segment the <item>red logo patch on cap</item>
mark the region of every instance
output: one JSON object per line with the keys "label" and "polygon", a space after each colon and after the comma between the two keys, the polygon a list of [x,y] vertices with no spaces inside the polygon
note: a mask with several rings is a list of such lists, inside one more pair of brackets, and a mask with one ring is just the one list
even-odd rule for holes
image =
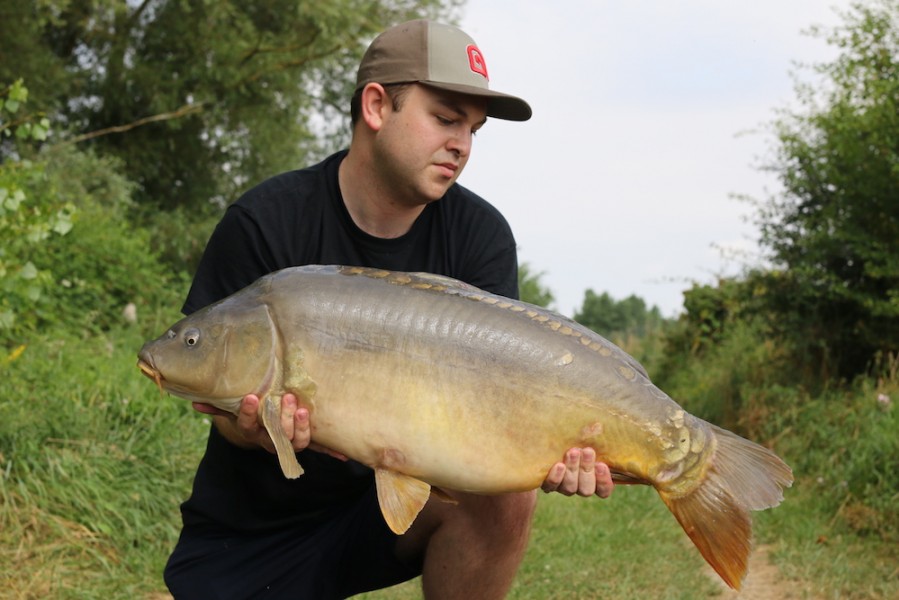
{"label": "red logo patch on cap", "polygon": [[467,52],[469,60],[470,68],[474,73],[477,73],[489,80],[486,64],[483,55],[476,45],[471,44],[467,46]]}

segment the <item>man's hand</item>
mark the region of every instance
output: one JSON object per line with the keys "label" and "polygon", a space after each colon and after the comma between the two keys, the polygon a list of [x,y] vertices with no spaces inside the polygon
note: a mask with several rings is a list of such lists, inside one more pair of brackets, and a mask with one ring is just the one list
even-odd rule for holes
{"label": "man's hand", "polygon": [[543,492],[558,492],[568,496],[576,494],[586,497],[596,495],[602,498],[608,498],[611,494],[614,486],[608,466],[603,463],[596,462],[596,454],[592,448],[572,448],[566,453],[564,461],[555,464],[551,469],[542,486]]}
{"label": "man's hand", "polygon": [[[197,403],[192,404],[196,410],[213,415],[216,425],[223,436],[235,445],[245,448],[261,447],[272,453],[276,452],[270,436],[261,423],[258,414],[260,398],[253,394],[243,397],[237,416],[210,406]],[[288,393],[282,397],[280,414],[282,430],[291,442],[294,452],[309,449],[325,453],[341,460],[347,460],[346,456],[319,445],[311,441],[311,428],[309,410],[298,405],[296,395]]]}

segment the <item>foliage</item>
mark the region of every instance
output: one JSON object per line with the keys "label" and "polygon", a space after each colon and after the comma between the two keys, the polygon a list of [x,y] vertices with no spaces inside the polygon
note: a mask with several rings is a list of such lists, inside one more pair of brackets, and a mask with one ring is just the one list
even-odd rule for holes
{"label": "foliage", "polygon": [[[15,292],[4,297],[4,305],[18,318],[8,321],[0,331],[0,341],[8,346],[17,345],[40,328],[56,324],[74,331],[107,329],[122,320],[122,310],[131,302],[139,312],[161,303],[174,305],[184,286],[176,274],[169,273],[150,250],[149,233],[130,227],[125,215],[130,205],[131,184],[119,175],[117,162],[76,151],[69,146],[45,151],[24,167],[12,170],[31,217],[41,225],[19,221],[4,230],[6,262],[21,265],[18,278],[4,279],[4,286]],[[18,280],[29,286],[15,287]],[[30,233],[22,236],[25,226]]]}
{"label": "foliage", "polygon": [[575,313],[574,320],[604,336],[611,338],[629,333],[638,336],[645,336],[650,329],[658,328],[663,320],[658,307],[647,308],[645,301],[634,294],[620,301],[614,300],[607,292],[597,295],[591,288],[585,291],[584,301],[580,310]]}
{"label": "foliage", "polygon": [[131,226],[127,219],[133,184],[120,176],[121,167],[117,160],[102,158],[67,147],[58,147],[41,154],[45,175],[32,182],[31,193],[37,198],[57,198],[77,208],[77,216],[67,236],[48,239],[32,251],[32,259],[38,268],[52,273],[55,281],[30,309],[35,327],[59,325],[71,331],[102,331],[124,321],[123,311],[130,303],[138,316],[159,306],[178,307],[186,289],[186,275],[168,271],[155,254],[148,231]]}
{"label": "foliage", "polygon": [[[5,119],[0,127],[13,132],[21,150],[0,164],[0,265],[2,296],[0,300],[0,344],[14,349],[40,328],[56,324],[74,331],[107,329],[122,319],[122,311],[130,302],[139,310],[161,303],[173,304],[180,293],[178,277],[168,273],[149,249],[149,233],[132,227],[127,218],[134,185],[119,174],[122,168],[117,160],[100,158],[67,146],[35,148],[33,142],[44,139],[47,130],[42,121]],[[9,88],[1,109],[4,116],[19,110],[28,93],[19,81]],[[18,133],[28,124],[27,134]]]}
{"label": "foliage", "polygon": [[776,449],[792,466],[797,477],[797,487],[813,486],[816,496],[807,500],[829,520],[856,535],[872,535],[885,542],[899,540],[899,513],[896,509],[899,490],[899,474],[893,466],[899,461],[899,423],[894,401],[899,390],[899,358],[893,354],[880,355],[873,377],[861,377],[847,387],[832,381],[816,382],[801,369],[804,362],[796,359],[796,350],[770,334],[771,327],[764,313],[754,310],[752,300],[764,292],[752,275],[744,280],[722,280],[717,287],[696,286],[685,294],[687,310],[666,335],[666,353],[654,381],[690,412]]}
{"label": "foliage", "polygon": [[892,379],[860,380],[848,390],[830,390],[816,397],[786,388],[770,390],[770,398],[759,401],[769,409],[758,434],[775,440],[779,448],[790,457],[793,468],[805,479],[804,483],[814,489],[819,505],[846,528],[861,536],[871,536],[893,544],[899,542],[899,472],[894,468],[899,462],[899,412],[894,404],[899,395],[899,380],[894,376],[898,363],[894,357]]}
{"label": "foliage", "polygon": [[357,63],[368,41],[387,25],[414,16],[449,16],[456,2],[432,0],[343,0],[327,2],[206,0],[144,0],[132,3],[109,0],[26,0],[5,4],[0,22],[0,80],[23,77],[32,83],[37,104],[56,116],[74,138],[90,144],[97,154],[119,156],[125,177],[137,183],[136,200],[167,209],[184,206],[199,210],[211,200],[227,202],[248,183],[303,164],[322,152],[321,142],[330,147],[346,139],[345,119]]}
{"label": "foliage", "polygon": [[49,120],[45,117],[41,117],[37,115],[23,114],[19,112],[28,100],[28,89],[24,86],[23,79],[18,79],[0,93],[0,137],[8,137],[13,136],[18,140],[27,140],[42,141],[46,140],[50,125]]}
{"label": "foliage", "polygon": [[662,335],[668,324],[657,307],[647,308],[645,301],[634,294],[618,302],[605,292],[598,295],[591,289],[587,289],[581,307],[574,315],[574,320],[614,342],[644,365],[651,373],[660,358],[662,347]]}
{"label": "foliage", "polygon": [[[718,342],[701,352],[682,354],[666,352],[654,377],[656,383],[690,412],[709,421],[757,440],[759,425],[764,422],[772,408],[760,403],[760,398],[770,398],[770,390],[782,388],[784,356],[783,348],[767,337],[757,321],[740,320],[731,324]],[[672,341],[682,337],[683,323],[677,323],[666,340],[667,348],[671,349]]]}
{"label": "foliage", "polygon": [[[769,314],[764,305],[765,288],[762,280],[766,275],[763,271],[751,271],[738,278],[719,278],[715,285],[694,283],[690,289],[684,291],[684,310],[675,322],[669,324],[665,331],[663,356],[659,364],[658,380],[666,382],[675,377],[682,377],[681,372],[689,370],[693,363],[715,359],[714,355],[723,347],[734,343],[733,337],[750,336],[755,342],[746,341],[747,347],[739,352],[753,353],[750,344],[776,344],[785,357],[788,353],[782,340],[772,338]],[[777,379],[782,384],[800,382],[800,378]],[[734,359],[738,366],[744,359],[740,356],[732,356],[724,361]],[[786,376],[783,371],[777,370],[776,377]]]}
{"label": "foliage", "polygon": [[149,243],[159,257],[163,264],[180,273],[190,274],[195,273],[208,239],[222,216],[220,211],[210,206],[201,211],[185,207],[179,207],[166,211],[157,210],[145,211],[138,209],[141,215],[137,218],[142,228],[146,230],[150,237]]}
{"label": "foliage", "polygon": [[850,378],[864,371],[876,353],[899,349],[899,136],[899,5],[893,0],[878,0],[867,4],[857,3],[844,17],[846,23],[827,34],[827,41],[840,49],[841,55],[831,63],[817,66],[823,84],[797,84],[797,93],[805,112],[784,112],[773,128],[780,146],[770,169],[778,174],[785,191],[762,206],[758,216],[762,244],[769,249],[775,269],[764,277],[766,308],[774,314],[773,327],[811,364],[820,365],[820,375]]}
{"label": "foliage", "polygon": [[50,269],[34,260],[34,255],[44,243],[70,233],[75,208],[72,203],[57,196],[37,195],[33,193],[33,184],[44,176],[44,164],[22,159],[17,155],[34,153],[34,145],[46,140],[49,124],[46,118],[25,114],[24,107],[28,98],[28,90],[19,79],[0,93],[0,137],[9,138],[11,146],[17,150],[16,154],[0,164],[0,292],[0,340],[11,329],[35,325],[31,306],[39,301],[56,281]]}
{"label": "foliage", "polygon": [[540,279],[544,273],[532,273],[529,263],[523,263],[519,266],[518,273],[519,295],[522,301],[546,308],[551,306],[554,300],[551,290],[543,285]]}
{"label": "foliage", "polygon": [[736,280],[720,278],[715,286],[695,284],[688,290],[684,291],[684,309],[681,320],[684,335],[683,340],[671,335],[668,342],[681,344],[680,353],[687,355],[696,353],[721,341],[727,325],[739,312],[744,305],[745,297],[740,293],[745,284]]}

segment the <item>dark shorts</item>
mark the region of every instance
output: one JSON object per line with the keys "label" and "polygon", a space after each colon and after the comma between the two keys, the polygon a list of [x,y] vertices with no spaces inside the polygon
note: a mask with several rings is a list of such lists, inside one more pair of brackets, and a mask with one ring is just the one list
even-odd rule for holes
{"label": "dark shorts", "polygon": [[358,503],[312,528],[301,531],[278,531],[261,535],[210,534],[184,529],[164,572],[165,581],[175,599],[233,599],[254,598],[303,600],[307,599],[322,600],[344,598],[366,591],[392,586],[420,575],[420,565],[407,565],[395,557],[396,537],[383,522],[374,487]]}

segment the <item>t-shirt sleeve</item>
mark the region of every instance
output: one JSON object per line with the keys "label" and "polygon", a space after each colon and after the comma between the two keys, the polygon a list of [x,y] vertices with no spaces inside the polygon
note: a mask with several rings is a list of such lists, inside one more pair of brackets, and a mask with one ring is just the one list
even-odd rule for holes
{"label": "t-shirt sleeve", "polygon": [[236,203],[230,206],[210,237],[201,259],[182,310],[183,314],[189,314],[223,298],[249,285],[259,278],[277,269],[260,226],[248,211]]}
{"label": "t-shirt sleeve", "polygon": [[519,299],[518,277],[517,279],[518,267],[516,247],[514,241],[509,233],[509,239],[503,243],[487,246],[484,253],[478,256],[472,267],[471,274],[466,276],[466,281],[475,286],[495,294],[514,299]]}
{"label": "t-shirt sleeve", "polygon": [[513,299],[519,299],[517,246],[511,228],[506,220],[497,209],[478,196],[462,188],[463,195],[468,200],[460,205],[465,208],[454,221],[455,230],[449,234],[458,244],[458,248],[464,257],[461,263],[460,279],[489,292]]}

